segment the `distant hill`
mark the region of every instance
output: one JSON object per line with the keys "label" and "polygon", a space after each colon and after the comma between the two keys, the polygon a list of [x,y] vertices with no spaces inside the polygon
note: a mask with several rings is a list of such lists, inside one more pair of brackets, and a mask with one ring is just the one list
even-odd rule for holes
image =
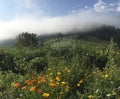
{"label": "distant hill", "polygon": [[100,27],[95,29],[95,28],[88,31],[80,32],[82,31],[74,32],[65,33],[63,34],[64,33],[59,33],[46,35],[42,35],[38,36],[39,41],[43,41],[47,39],[57,39],[67,37],[74,37],[76,39],[85,40],[89,40],[89,41],[93,40],[97,40],[110,41],[112,37],[116,43],[120,44],[120,28],[116,28],[113,26],[108,26],[104,25]]}
{"label": "distant hill", "polygon": [[[111,38],[113,38],[116,43],[120,45],[120,28],[116,28],[113,26],[108,26],[104,25],[100,27],[95,29],[95,28],[88,31],[81,32],[81,31],[76,32],[62,33],[49,34],[43,35],[39,35],[38,37],[38,41],[41,42],[51,39],[57,39],[69,37],[71,38],[71,37],[75,39],[82,40],[90,41],[97,40],[102,41],[100,40],[105,41],[110,41]],[[10,47],[14,46],[15,42],[16,44],[16,39],[11,39],[4,41],[0,42],[0,46],[5,47]]]}
{"label": "distant hill", "polygon": [[16,41],[16,39],[7,39],[9,40],[1,41],[0,42],[0,47],[13,47],[15,45]]}

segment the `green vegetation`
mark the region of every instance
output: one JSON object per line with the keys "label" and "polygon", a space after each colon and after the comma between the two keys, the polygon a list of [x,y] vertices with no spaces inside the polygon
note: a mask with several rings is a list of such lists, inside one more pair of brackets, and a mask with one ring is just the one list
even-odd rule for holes
{"label": "green vegetation", "polygon": [[58,99],[119,99],[120,97],[120,54],[119,45],[116,44],[113,39],[108,42],[97,40],[96,42],[78,39],[76,36],[63,36],[59,33],[59,37],[53,36],[55,37],[48,37],[40,40],[40,37],[38,37],[34,34],[28,33],[23,33],[18,36],[17,43],[14,47],[10,48],[0,49],[0,95],[1,99]]}

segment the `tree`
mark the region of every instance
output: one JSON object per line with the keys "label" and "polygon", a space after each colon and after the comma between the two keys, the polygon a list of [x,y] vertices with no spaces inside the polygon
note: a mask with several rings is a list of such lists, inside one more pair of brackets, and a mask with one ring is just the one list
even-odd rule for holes
{"label": "tree", "polygon": [[33,33],[24,32],[20,34],[17,36],[17,44],[15,44],[19,47],[35,47],[39,44],[38,43],[37,35]]}

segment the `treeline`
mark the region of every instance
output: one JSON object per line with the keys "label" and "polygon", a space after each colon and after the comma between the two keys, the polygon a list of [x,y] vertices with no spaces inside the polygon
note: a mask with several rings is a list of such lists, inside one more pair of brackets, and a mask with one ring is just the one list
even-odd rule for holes
{"label": "treeline", "polygon": [[88,31],[80,32],[82,31],[75,32],[63,33],[65,34],[61,33],[51,34],[46,35],[42,35],[38,36],[39,41],[43,41],[47,39],[57,39],[67,37],[73,37],[77,39],[84,40],[97,40],[95,39],[99,40],[110,41],[112,37],[116,43],[120,44],[120,28],[115,28],[117,27],[104,25],[99,28],[93,29],[92,29]]}
{"label": "treeline", "polygon": [[[111,39],[112,38],[113,38],[115,42],[119,45],[120,45],[120,28],[117,28],[113,26],[108,26],[104,25],[99,28],[93,29],[92,29],[88,31],[80,32],[81,31],[76,32],[62,33],[49,34],[37,35],[34,33],[28,33],[29,34],[31,34],[35,36],[30,40],[35,40],[36,36],[39,44],[40,44],[40,43],[50,39],[54,39],[67,38],[65,37],[69,38],[70,37],[81,40],[85,40],[89,41],[87,40],[91,41],[94,40],[94,41],[96,40],[101,41],[99,40],[108,41],[108,43]],[[3,42],[0,42],[0,46],[11,47],[13,47],[15,44],[17,40],[15,39],[9,39],[11,40],[7,40]],[[29,35],[27,39],[29,39],[32,37]],[[24,37],[25,35],[24,33],[26,33],[28,32],[24,32],[23,31]],[[19,36],[18,34],[19,37],[21,35],[22,38],[22,32]],[[26,43],[25,43],[23,44],[30,45]],[[21,43],[25,41],[20,41]],[[18,40],[18,37],[17,38]]]}
{"label": "treeline", "polygon": [[111,38],[113,38],[116,43],[120,44],[120,29],[118,28],[116,28],[112,26],[101,26],[103,27],[99,28],[89,31],[81,33],[81,32],[78,33],[78,37],[76,38],[81,39],[86,39],[84,40],[91,39],[96,39],[101,40],[110,41]]}

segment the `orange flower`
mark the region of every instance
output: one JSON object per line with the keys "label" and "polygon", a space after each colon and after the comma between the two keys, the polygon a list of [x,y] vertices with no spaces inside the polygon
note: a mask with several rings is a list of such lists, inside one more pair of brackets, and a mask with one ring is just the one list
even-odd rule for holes
{"label": "orange flower", "polygon": [[42,92],[39,88],[37,92],[39,94],[41,94]]}
{"label": "orange flower", "polygon": [[44,82],[42,83],[46,82],[45,78],[42,77],[41,80],[41,82]]}
{"label": "orange flower", "polygon": [[32,84],[30,80],[26,80],[25,82],[29,85],[30,84]]}
{"label": "orange flower", "polygon": [[15,87],[17,88],[21,85],[19,83],[15,83],[14,86]]}
{"label": "orange flower", "polygon": [[22,89],[23,90],[25,90],[27,86],[23,86]]}
{"label": "orange flower", "polygon": [[31,92],[35,91],[36,87],[36,86],[32,87],[30,89]]}
{"label": "orange flower", "polygon": [[37,81],[34,79],[30,81],[32,82],[30,83],[35,83]]}
{"label": "orange flower", "polygon": [[41,79],[43,77],[39,75],[38,78]]}

